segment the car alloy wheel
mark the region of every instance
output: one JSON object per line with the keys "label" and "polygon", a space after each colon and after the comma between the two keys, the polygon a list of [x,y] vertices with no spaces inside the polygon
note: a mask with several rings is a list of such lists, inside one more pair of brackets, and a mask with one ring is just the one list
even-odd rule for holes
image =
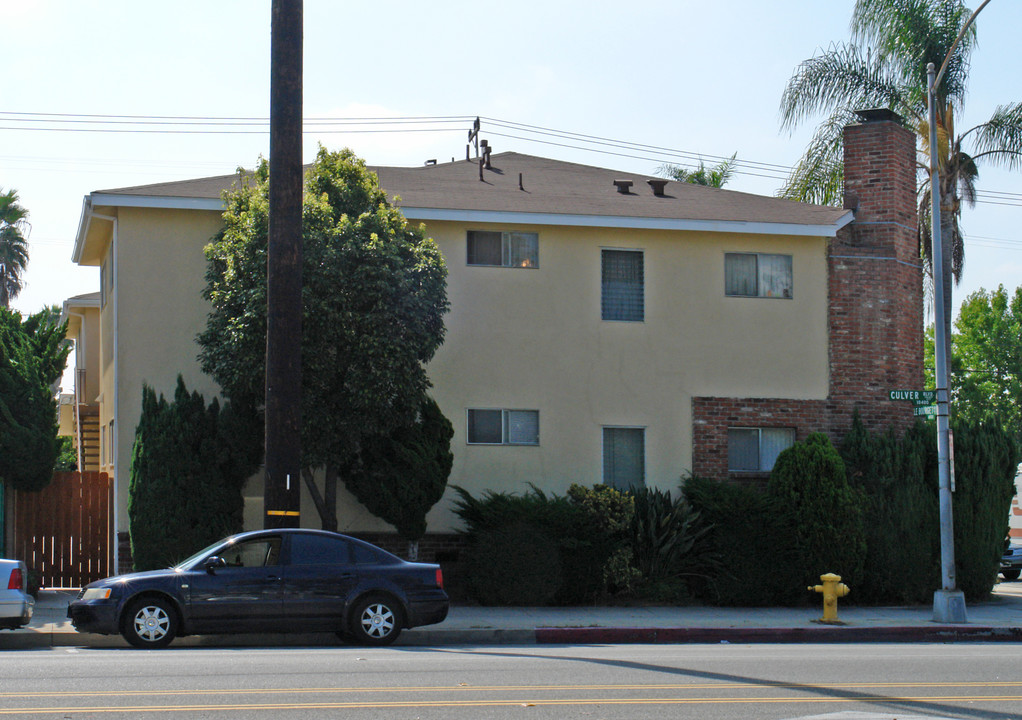
{"label": "car alloy wheel", "polygon": [[136,647],[153,649],[167,647],[177,634],[177,619],[175,611],[166,600],[159,598],[142,598],[132,604],[126,616],[125,626],[122,634],[129,643]]}
{"label": "car alloy wheel", "polygon": [[363,644],[376,645],[387,645],[395,641],[401,631],[401,624],[400,611],[391,601],[380,597],[371,597],[359,602],[353,614],[352,631],[355,640]]}

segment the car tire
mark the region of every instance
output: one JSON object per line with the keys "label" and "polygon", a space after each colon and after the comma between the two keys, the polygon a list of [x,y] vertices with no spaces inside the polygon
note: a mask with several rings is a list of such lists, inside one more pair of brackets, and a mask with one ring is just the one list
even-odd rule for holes
{"label": "car tire", "polygon": [[170,601],[160,597],[144,597],[132,602],[125,613],[122,623],[122,636],[134,647],[144,649],[159,649],[167,647],[174,639],[178,632],[179,622],[176,610]]}
{"label": "car tire", "polygon": [[1001,570],[1001,573],[1006,580],[1013,581],[1018,579],[1022,573],[1022,568],[1012,567],[1010,568],[1005,568]]}
{"label": "car tire", "polygon": [[381,595],[372,595],[359,600],[353,608],[349,623],[350,639],[359,645],[386,646],[394,642],[400,634],[403,624],[403,615],[400,607],[392,598]]}

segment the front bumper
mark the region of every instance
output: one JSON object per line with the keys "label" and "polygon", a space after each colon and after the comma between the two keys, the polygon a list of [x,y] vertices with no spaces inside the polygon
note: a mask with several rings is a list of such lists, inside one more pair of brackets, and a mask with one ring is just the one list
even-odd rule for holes
{"label": "front bumper", "polygon": [[67,615],[73,625],[77,631],[101,634],[117,634],[119,630],[117,619],[118,615],[118,607],[117,602],[108,600],[100,601],[84,601],[76,600],[69,603]]}

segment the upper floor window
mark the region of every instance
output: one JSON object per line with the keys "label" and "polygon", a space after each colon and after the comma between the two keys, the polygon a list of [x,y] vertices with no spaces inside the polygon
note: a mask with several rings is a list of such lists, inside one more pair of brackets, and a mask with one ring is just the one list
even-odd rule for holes
{"label": "upper floor window", "polygon": [[749,253],[725,253],[725,291],[727,296],[793,298],[793,288],[792,255]]}
{"label": "upper floor window", "polygon": [[468,444],[519,445],[539,445],[538,410],[476,409],[468,409]]}
{"label": "upper floor window", "polygon": [[538,233],[522,232],[476,231],[468,231],[467,244],[467,265],[506,267],[538,268]]}
{"label": "upper floor window", "polygon": [[644,475],[645,447],[645,429],[632,427],[603,427],[603,483],[621,491],[626,491],[643,487],[645,483]]}
{"label": "upper floor window", "polygon": [[781,452],[795,444],[795,430],[791,428],[728,428],[728,468],[730,472],[770,472]]}
{"label": "upper floor window", "polygon": [[627,321],[640,322],[644,320],[644,255],[642,251],[603,249],[601,255],[601,316],[604,321]]}

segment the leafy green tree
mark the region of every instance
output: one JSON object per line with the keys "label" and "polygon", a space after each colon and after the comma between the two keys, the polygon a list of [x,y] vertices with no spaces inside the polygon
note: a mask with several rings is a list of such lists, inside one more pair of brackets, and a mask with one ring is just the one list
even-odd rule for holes
{"label": "leafy green tree", "polygon": [[[380,436],[413,423],[429,383],[424,366],[433,357],[444,337],[443,315],[447,310],[446,269],[438,246],[391,205],[377,178],[350,150],[331,152],[321,148],[306,176],[303,212],[303,326],[302,353],[302,472],[326,529],[338,526],[333,498],[338,474],[361,449],[364,438]],[[207,267],[205,296],[213,306],[204,332],[199,335],[201,367],[220,384],[227,398],[257,407],[263,403],[266,325],[266,264],[268,209],[268,165],[264,160],[248,185],[226,195],[225,226],[206,249]],[[325,467],[324,493],[319,492],[312,471]]]}
{"label": "leafy green tree", "polygon": [[[919,170],[929,167],[929,129],[927,107],[927,63],[939,69],[971,12],[961,0],[857,0],[851,23],[851,42],[832,45],[829,49],[802,63],[789,81],[781,100],[782,128],[791,129],[822,113],[824,119],[780,193],[783,197],[810,202],[840,205],[843,190],[842,129],[855,120],[853,111],[868,108],[888,108],[900,114],[919,138]],[[943,257],[948,338],[951,334],[951,277],[960,280],[964,257],[960,217],[963,203],[973,205],[980,164],[988,163],[1014,169],[1022,168],[1022,105],[1016,102],[998,106],[987,121],[964,131],[956,131],[956,118],[961,117],[968,84],[971,53],[975,47],[977,34],[973,24],[953,53],[937,95],[938,166],[942,240],[949,251]],[[924,254],[930,257],[930,180],[926,173],[919,188],[919,237]]]}
{"label": "leafy green tree", "polygon": [[22,319],[19,313],[0,307],[0,481],[16,489],[32,491],[44,488],[51,481],[57,455],[57,409],[53,387],[62,375],[70,348],[65,339],[66,326],[57,322],[51,308]]}
{"label": "leafy green tree", "polygon": [[17,192],[13,189],[4,192],[0,188],[0,306],[7,308],[12,300],[19,294],[23,287],[21,277],[27,266],[29,257],[26,234],[28,227],[27,218],[30,213],[20,205]]}
{"label": "leafy green tree", "polygon": [[443,495],[453,464],[453,454],[449,447],[455,431],[433,398],[423,397],[416,421],[411,425],[397,428],[389,434],[365,437],[355,463],[343,474],[346,486],[370,512],[394,526],[401,537],[409,542],[408,557],[414,561],[418,556],[418,540],[426,533],[426,514]]}
{"label": "leafy green tree", "polygon": [[957,331],[953,338],[953,371],[954,409],[956,416],[973,421],[996,422],[1010,432],[1016,443],[1022,447],[1022,286],[1010,295],[1001,284],[996,291],[981,290],[968,296],[962,305],[955,324]]}
{"label": "leafy green tree", "polygon": [[257,468],[260,456],[258,427],[253,427],[254,412],[239,412],[230,402],[222,408],[216,398],[207,406],[201,394],[188,391],[179,375],[173,402],[169,402],[147,385],[143,389],[142,412],[135,434],[130,470],[128,512],[133,561],[136,571],[168,567],[224,536],[241,530],[243,517],[243,487],[247,479]]}
{"label": "leafy green tree", "polygon": [[737,152],[728,159],[712,167],[707,167],[701,159],[697,169],[691,170],[684,168],[679,165],[667,164],[662,165],[657,169],[657,174],[677,181],[718,188],[723,188],[733,175]]}

